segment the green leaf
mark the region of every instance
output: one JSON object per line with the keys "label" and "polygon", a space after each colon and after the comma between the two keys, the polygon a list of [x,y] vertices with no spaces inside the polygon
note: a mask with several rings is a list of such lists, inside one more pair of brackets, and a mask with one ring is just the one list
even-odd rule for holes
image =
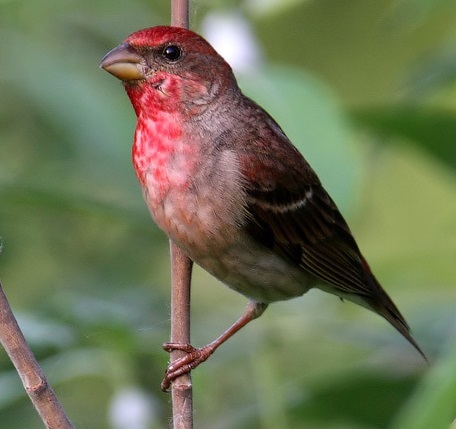
{"label": "green leaf", "polygon": [[393,137],[410,140],[419,145],[441,161],[445,163],[450,167],[456,168],[456,152],[455,148],[456,136],[456,115],[453,111],[414,105],[395,105],[387,106],[355,109],[350,112],[354,120],[382,138]]}

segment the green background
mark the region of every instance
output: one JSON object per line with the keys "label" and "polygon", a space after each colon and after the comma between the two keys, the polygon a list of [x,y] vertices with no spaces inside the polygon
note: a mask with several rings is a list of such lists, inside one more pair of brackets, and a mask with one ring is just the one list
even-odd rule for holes
{"label": "green background", "polygon": [[[456,3],[451,0],[363,0],[215,1],[201,0],[192,5],[192,29],[199,30],[207,13],[232,14],[236,9],[251,25],[262,50],[263,62],[254,72],[238,76],[244,92],[266,107],[315,168],[343,212],[376,275],[409,321],[416,339],[430,357],[430,367],[382,318],[316,290],[301,298],[272,305],[264,315],[227,343],[205,364],[193,372],[196,428],[421,429],[449,428],[456,415]],[[135,120],[133,111],[118,81],[97,68],[102,56],[138,28],[169,23],[169,5],[166,1],[2,0],[0,6],[0,232],[4,246],[0,258],[0,277],[20,325],[76,428],[118,429],[167,428],[170,420],[170,398],[158,389],[168,357],[160,345],[169,337],[169,274],[168,241],[150,219],[129,161]],[[199,346],[213,339],[241,314],[246,301],[197,268],[194,273],[192,311],[192,342]],[[0,427],[28,429],[42,426],[5,353],[0,349]],[[131,406],[146,403],[148,412],[142,425],[121,424],[115,413],[131,400]]]}

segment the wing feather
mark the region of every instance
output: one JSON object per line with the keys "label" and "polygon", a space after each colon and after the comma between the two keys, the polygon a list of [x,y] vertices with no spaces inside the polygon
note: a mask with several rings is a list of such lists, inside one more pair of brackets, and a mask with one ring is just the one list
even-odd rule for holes
{"label": "wing feather", "polygon": [[[426,358],[423,352],[411,336],[405,319],[371,272],[356,243],[347,224],[333,201],[324,189],[317,176],[305,159],[291,143],[275,121],[263,110],[265,121],[247,121],[246,118],[256,117],[259,106],[246,99],[247,104],[242,116],[235,118],[244,125],[235,129],[235,138],[244,143],[240,152],[239,146],[233,147],[227,138],[223,141],[224,149],[235,149],[245,182],[246,220],[245,228],[253,240],[255,240],[288,260],[316,278],[332,286],[328,289],[322,288],[363,305],[383,316]],[[256,114],[248,114],[249,108]]]}
{"label": "wing feather", "polygon": [[330,283],[340,290],[341,294],[371,295],[361,254],[348,226],[333,201],[324,189],[316,175],[301,155],[296,153],[294,147],[286,146],[287,150],[293,150],[288,156],[281,156],[271,161],[275,168],[270,168],[271,160],[264,161],[254,153],[245,152],[240,160],[248,187],[247,192],[248,230],[253,238],[279,253],[318,279]]}

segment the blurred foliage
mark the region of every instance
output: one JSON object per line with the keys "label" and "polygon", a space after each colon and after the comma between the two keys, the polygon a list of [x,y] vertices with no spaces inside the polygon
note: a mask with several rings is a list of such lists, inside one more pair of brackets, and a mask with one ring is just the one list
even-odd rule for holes
{"label": "blurred foliage", "polygon": [[[230,341],[212,359],[194,372],[196,428],[225,428],[390,429],[448,428],[456,417],[456,289],[456,181],[456,4],[451,0],[381,0],[199,1],[194,3],[191,15],[194,29],[199,30],[208,13],[231,14],[236,8],[254,28],[264,59],[256,71],[239,79],[246,93],[266,107],[312,163],[346,215],[361,246],[380,279],[409,320],[416,338],[429,355],[432,365],[428,367],[393,329],[373,314],[314,290],[301,299],[273,305],[264,316]],[[169,270],[167,240],[151,221],[129,162],[135,116],[119,82],[96,68],[103,55],[138,28],[169,22],[168,2],[135,1],[102,1],[7,0],[0,2],[0,232],[3,242],[0,273],[6,292],[33,349],[76,427],[137,429],[169,427],[169,398],[158,390],[168,357],[159,346],[167,339],[169,327]],[[192,319],[194,344],[202,344],[214,338],[241,313],[245,300],[197,269],[194,278]],[[0,426],[22,429],[42,427],[5,353],[0,352]]]}

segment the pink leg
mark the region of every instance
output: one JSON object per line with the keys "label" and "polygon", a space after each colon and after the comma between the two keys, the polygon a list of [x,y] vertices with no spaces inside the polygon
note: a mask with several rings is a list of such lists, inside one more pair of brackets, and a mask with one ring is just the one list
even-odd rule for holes
{"label": "pink leg", "polygon": [[172,381],[181,375],[189,372],[203,362],[207,360],[210,355],[222,344],[251,321],[259,317],[265,310],[268,304],[249,301],[249,302],[242,316],[230,327],[216,339],[202,348],[195,348],[189,344],[169,343],[164,343],[163,347],[165,351],[170,352],[176,350],[181,350],[187,352],[187,355],[171,363],[166,370],[164,379],[161,384],[161,388],[164,392],[168,390]]}

